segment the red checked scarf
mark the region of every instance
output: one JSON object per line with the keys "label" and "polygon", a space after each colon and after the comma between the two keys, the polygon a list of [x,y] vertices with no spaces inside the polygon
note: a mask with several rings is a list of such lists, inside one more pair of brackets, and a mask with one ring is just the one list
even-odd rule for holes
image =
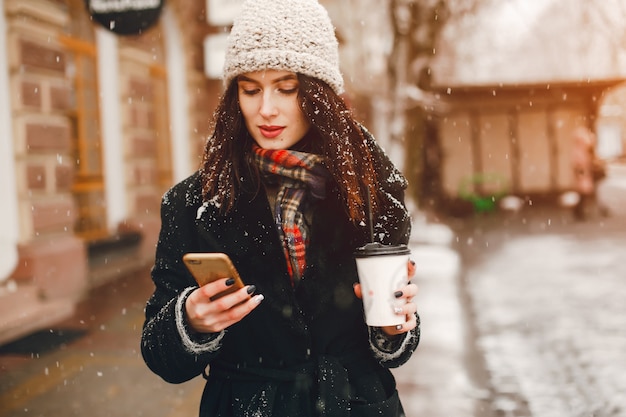
{"label": "red checked scarf", "polygon": [[308,229],[301,206],[308,195],[316,199],[325,199],[325,192],[326,180],[330,175],[322,164],[323,158],[318,155],[290,150],[273,150],[263,149],[254,144],[253,149],[253,157],[260,169],[270,181],[277,181],[280,188],[276,197],[275,214],[275,220],[282,243],[292,284],[296,282],[301,278],[306,266],[306,248],[308,244]]}

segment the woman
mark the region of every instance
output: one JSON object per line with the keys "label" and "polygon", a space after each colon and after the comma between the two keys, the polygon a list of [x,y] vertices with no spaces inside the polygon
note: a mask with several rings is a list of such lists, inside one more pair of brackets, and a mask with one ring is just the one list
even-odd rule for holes
{"label": "woman", "polygon": [[[406,182],[371,136],[354,118],[340,97],[344,85],[338,65],[338,46],[328,14],[315,0],[258,0],[245,2],[231,32],[224,67],[225,92],[215,113],[215,129],[204,150],[202,168],[167,192],[162,201],[162,226],[152,275],[156,289],[147,304],[141,350],[148,366],[168,382],[181,383],[203,374],[207,380],[200,408],[200,416],[399,416],[403,413],[390,368],[406,363],[419,342],[419,324],[414,297],[418,286],[409,283],[393,295],[407,301],[396,313],[407,318],[403,325],[372,329],[365,324],[353,251],[369,241],[368,198],[370,194],[375,239],[386,244],[408,243],[411,222],[403,201]],[[225,252],[231,258],[247,286],[212,302],[210,298],[234,283],[232,279],[223,279],[198,287],[180,259],[187,252]],[[415,272],[409,263],[409,277]]]}

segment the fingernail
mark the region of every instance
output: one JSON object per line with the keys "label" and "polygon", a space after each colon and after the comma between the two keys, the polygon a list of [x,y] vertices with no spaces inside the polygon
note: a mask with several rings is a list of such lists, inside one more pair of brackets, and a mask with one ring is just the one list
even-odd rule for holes
{"label": "fingernail", "polygon": [[259,294],[253,297],[253,301],[257,304],[259,304],[262,300],[263,302],[264,296],[261,294]]}
{"label": "fingernail", "polygon": [[403,309],[400,307],[394,307],[394,313],[399,314],[403,312]]}
{"label": "fingernail", "polygon": [[396,324],[396,330],[402,330],[403,326],[402,324],[398,324],[397,326]]}
{"label": "fingernail", "polygon": [[256,290],[256,286],[254,285],[250,285],[249,287],[248,285],[247,292],[249,294],[253,294]]}
{"label": "fingernail", "polygon": [[229,278],[225,281],[225,285],[228,286],[230,286],[234,284],[235,282],[234,278]]}
{"label": "fingernail", "polygon": [[395,298],[399,298],[402,297],[403,293],[402,291],[396,291],[394,294]]}

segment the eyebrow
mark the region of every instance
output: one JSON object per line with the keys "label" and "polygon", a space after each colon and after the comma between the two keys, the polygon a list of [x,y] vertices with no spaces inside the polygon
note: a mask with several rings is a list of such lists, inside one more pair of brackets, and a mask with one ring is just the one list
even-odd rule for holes
{"label": "eyebrow", "polygon": [[[294,74],[289,74],[270,81],[273,83],[277,83],[282,81],[293,80],[297,80],[297,76]],[[240,81],[253,82],[259,82],[256,80],[248,77],[244,75],[240,75],[237,77],[239,82]]]}

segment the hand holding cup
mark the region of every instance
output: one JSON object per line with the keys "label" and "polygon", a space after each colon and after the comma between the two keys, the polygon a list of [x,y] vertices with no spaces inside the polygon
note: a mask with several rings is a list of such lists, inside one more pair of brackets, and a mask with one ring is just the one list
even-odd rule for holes
{"label": "hand holding cup", "polygon": [[409,277],[413,275],[415,271],[414,264],[409,261],[410,251],[406,245],[386,245],[379,243],[373,242],[359,248],[355,252],[355,258],[360,286],[355,287],[355,292],[363,301],[364,310],[366,323],[370,326],[382,327],[390,334],[402,333],[411,329],[414,313],[416,308],[411,299],[417,292],[417,286],[409,284]]}
{"label": "hand holding cup", "polygon": [[[417,306],[413,299],[413,298],[418,292],[418,286],[410,281],[410,280],[416,273],[415,262],[411,260],[407,265],[407,276],[409,280],[408,283],[394,293],[394,297],[405,300],[401,306],[394,307],[394,313],[400,316],[405,315],[405,322],[400,324],[388,326],[381,326],[384,332],[390,335],[402,334],[414,329],[417,325],[417,317],[416,319]],[[362,300],[362,287],[360,283],[354,283],[354,289],[355,295]]]}

